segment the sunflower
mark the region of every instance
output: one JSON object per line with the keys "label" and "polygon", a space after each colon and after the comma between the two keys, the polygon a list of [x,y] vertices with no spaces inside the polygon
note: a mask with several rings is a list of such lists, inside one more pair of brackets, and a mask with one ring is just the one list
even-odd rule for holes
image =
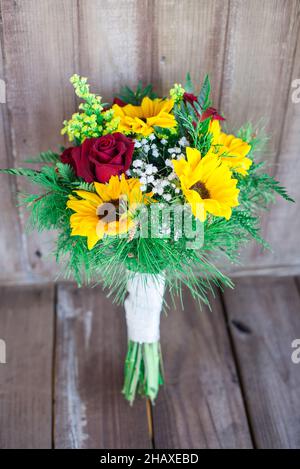
{"label": "sunflower", "polygon": [[249,144],[238,138],[233,135],[229,135],[225,133],[221,132],[220,124],[218,120],[213,120],[210,125],[210,132],[213,136],[212,143],[215,153],[219,155],[226,164],[232,169],[241,175],[245,176],[252,163],[251,159],[246,157],[252,147]]}
{"label": "sunflower", "polygon": [[219,157],[210,152],[202,158],[200,153],[197,149],[188,147],[186,150],[187,159],[173,160],[174,169],[181,183],[181,188],[186,200],[190,204],[193,215],[203,221],[205,221],[208,212],[214,215],[228,219],[231,217],[232,207],[238,206],[238,198],[239,190],[236,186],[238,181],[232,178],[232,174],[228,166],[221,161]]}
{"label": "sunflower", "polygon": [[135,133],[147,136],[154,132],[154,126],[165,128],[172,128],[176,126],[176,121],[174,115],[170,114],[171,111],[174,105],[174,101],[171,99],[151,99],[148,97],[144,97],[140,106],[136,106],[129,104],[122,107],[115,103],[112,107],[115,116],[120,119],[117,131],[120,132]]}
{"label": "sunflower", "polygon": [[81,198],[79,199],[71,195],[66,206],[74,211],[70,218],[70,222],[72,230],[71,236],[87,236],[88,249],[92,249],[98,240],[102,239],[104,235],[115,236],[123,234],[129,231],[134,225],[134,215],[138,206],[143,202],[144,196],[140,188],[140,181],[134,178],[127,180],[123,174],[120,180],[118,176],[112,176],[107,184],[94,182],[96,193],[81,190],[73,191]]}

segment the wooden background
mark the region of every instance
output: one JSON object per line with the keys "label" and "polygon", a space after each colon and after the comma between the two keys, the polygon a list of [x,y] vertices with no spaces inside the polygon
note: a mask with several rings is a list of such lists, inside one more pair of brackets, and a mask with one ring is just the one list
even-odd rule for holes
{"label": "wooden background", "polygon": [[[122,84],[135,85],[139,79],[153,83],[158,92],[166,93],[173,82],[182,82],[188,69],[195,80],[202,80],[206,72],[212,79],[214,104],[225,114],[229,128],[233,129],[249,119],[256,121],[264,117],[267,131],[272,135],[269,147],[269,171],[288,187],[292,196],[300,203],[300,131],[300,104],[292,104],[292,79],[300,78],[300,0],[0,0],[0,78],[5,80],[7,88],[7,104],[0,104],[0,167],[20,166],[25,158],[63,143],[60,133],[62,122],[76,109],[76,101],[68,78],[75,72],[89,77],[92,88],[106,99],[110,99]],[[24,212],[16,206],[16,190],[28,190],[29,186],[22,181],[1,175],[0,188],[0,283],[48,281],[55,277],[57,268],[49,255],[53,234],[26,233]],[[299,206],[280,201],[263,219],[263,233],[274,249],[274,253],[263,252],[254,247],[249,249],[244,259],[245,266],[235,270],[240,273],[300,273],[299,242],[300,223]]]}

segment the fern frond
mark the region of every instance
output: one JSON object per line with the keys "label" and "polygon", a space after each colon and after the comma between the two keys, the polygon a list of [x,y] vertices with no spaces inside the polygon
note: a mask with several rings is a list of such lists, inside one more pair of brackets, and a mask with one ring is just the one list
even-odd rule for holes
{"label": "fern frond", "polygon": [[47,150],[49,151],[39,153],[36,157],[26,159],[25,162],[28,163],[38,164],[41,163],[57,163],[55,162],[59,161],[59,156],[58,154],[51,151],[52,150]]}

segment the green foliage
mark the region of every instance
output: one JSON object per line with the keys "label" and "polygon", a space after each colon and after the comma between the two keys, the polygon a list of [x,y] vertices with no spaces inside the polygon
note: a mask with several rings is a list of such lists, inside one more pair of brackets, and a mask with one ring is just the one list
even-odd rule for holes
{"label": "green foliage", "polygon": [[211,88],[210,81],[208,75],[206,75],[198,97],[197,101],[202,111],[208,108],[210,104],[210,96]]}
{"label": "green foliage", "polygon": [[184,88],[187,93],[194,93],[194,87],[193,83],[191,79],[190,73],[188,72],[186,76],[186,80],[185,83]]}
{"label": "green foliage", "polygon": [[157,98],[157,94],[153,92],[153,88],[151,84],[147,85],[144,89],[140,80],[138,84],[138,85],[135,91],[134,91],[130,88],[128,86],[124,86],[121,90],[117,97],[127,104],[138,105],[136,106],[140,105],[144,97],[148,96],[151,99]]}
{"label": "green foliage", "polygon": [[26,163],[38,164],[41,163],[50,163],[54,164],[59,161],[59,154],[55,153],[50,150],[47,150],[49,151],[39,153],[35,158],[30,158],[25,160]]}
{"label": "green foliage", "polygon": [[[229,220],[209,215],[203,226],[198,220],[198,228],[204,229],[204,241],[194,245],[193,250],[188,246],[188,237],[175,238],[175,228],[171,225],[171,237],[141,237],[140,232],[141,215],[137,215],[137,231],[131,236],[119,237],[108,236],[99,241],[92,250],[88,250],[86,238],[71,235],[70,218],[73,212],[66,205],[72,191],[79,190],[95,192],[94,185],[77,178],[72,167],[59,161],[59,155],[50,151],[42,153],[29,162],[44,163],[40,170],[22,168],[4,169],[0,172],[12,175],[23,176],[40,188],[39,194],[23,195],[22,202],[30,212],[29,224],[34,228],[40,230],[56,229],[58,234],[54,253],[58,262],[63,263],[62,271],[65,278],[74,278],[80,285],[101,283],[117,301],[124,301],[127,281],[136,271],[153,274],[166,273],[166,281],[172,297],[181,294],[183,285],[187,286],[194,297],[204,303],[208,303],[208,292],[213,291],[214,286],[232,286],[230,279],[216,268],[216,264],[225,258],[232,262],[238,262],[240,250],[251,238],[267,249],[268,243],[261,237],[259,227],[259,217],[261,210],[267,209],[278,195],[289,201],[293,201],[284,188],[272,177],[264,171],[264,163],[255,162],[255,156],[262,148],[266,140],[265,136],[248,124],[239,130],[237,135],[252,146],[249,156],[254,161],[247,175],[234,174],[238,181],[240,206],[235,207]],[[206,154],[211,145],[211,135],[208,131],[211,119],[201,120],[201,114],[210,104],[210,83],[207,76],[194,105],[182,101],[184,89],[179,85],[175,85],[172,94],[176,97],[174,111],[178,126],[175,131],[156,127],[155,132],[168,140],[168,146],[164,147],[161,142],[157,142],[158,156],[152,161],[150,155],[148,163],[153,163],[161,175],[167,177],[172,170],[165,165],[165,159],[169,158],[168,148],[176,147],[179,137],[185,135],[193,147],[198,148],[202,155]],[[111,111],[104,111],[100,98],[90,92],[86,79],[75,76],[72,80],[77,95],[85,101],[80,107],[80,113],[66,124],[67,132],[75,138],[78,144],[93,131],[97,135],[109,130],[109,124],[114,125]],[[124,101],[138,106],[144,96],[155,97],[150,85],[144,89],[140,82],[135,92],[125,87],[119,97]],[[188,73],[185,87],[186,91],[193,92],[194,88]],[[139,158],[139,154],[135,149],[134,159]]]}
{"label": "green foliage", "polygon": [[87,138],[98,137],[102,135],[116,130],[118,123],[118,119],[114,118],[112,110],[105,110],[106,103],[102,103],[102,98],[93,93],[90,92],[87,78],[78,76],[76,73],[70,80],[74,87],[77,96],[84,101],[84,102],[79,105],[80,112],[73,114],[72,118],[68,121],[64,121],[64,126],[62,130],[62,134],[67,134],[70,141],[74,141],[76,144],[80,144]]}

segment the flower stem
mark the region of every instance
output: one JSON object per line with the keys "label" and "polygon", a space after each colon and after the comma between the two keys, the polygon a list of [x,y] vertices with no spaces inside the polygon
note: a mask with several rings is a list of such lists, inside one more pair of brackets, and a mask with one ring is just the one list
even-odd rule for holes
{"label": "flower stem", "polygon": [[164,383],[163,376],[162,359],[161,355],[160,342],[155,342],[150,344],[146,343],[140,343],[129,341],[127,354],[125,362],[125,377],[123,391],[122,391],[125,397],[131,404],[133,403],[137,392],[142,396],[148,397],[151,401],[153,403],[157,396],[160,386]]}

